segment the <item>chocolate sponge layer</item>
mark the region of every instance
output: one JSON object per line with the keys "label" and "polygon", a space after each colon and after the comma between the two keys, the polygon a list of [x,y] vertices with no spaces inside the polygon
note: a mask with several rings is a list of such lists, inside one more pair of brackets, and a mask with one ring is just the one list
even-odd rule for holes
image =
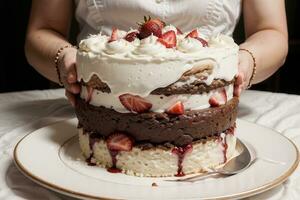
{"label": "chocolate sponge layer", "polygon": [[233,126],[236,120],[237,113],[238,99],[235,97],[222,106],[209,108],[200,110],[187,111],[182,115],[177,116],[164,113],[154,113],[152,112],[139,114],[129,113],[120,113],[108,108],[102,107],[96,107],[87,103],[79,97],[77,97],[76,109],[76,114],[78,118],[80,126],[86,131],[96,133],[104,137],[106,137],[112,133],[118,131],[125,132],[133,137],[136,142],[149,142],[155,144],[171,143],[177,146],[183,146],[199,139],[212,136],[222,132]]}

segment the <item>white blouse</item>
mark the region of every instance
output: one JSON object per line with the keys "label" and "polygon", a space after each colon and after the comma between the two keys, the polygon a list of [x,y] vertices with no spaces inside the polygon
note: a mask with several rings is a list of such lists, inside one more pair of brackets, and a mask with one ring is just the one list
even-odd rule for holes
{"label": "white blouse", "polygon": [[202,34],[210,35],[213,34],[222,33],[228,35],[232,35],[234,29],[240,15],[241,5],[241,0],[75,0],[76,4],[76,17],[80,26],[80,32],[78,36],[78,41],[86,37],[90,34],[95,34],[101,32],[110,35],[113,26],[126,31],[132,28],[137,28],[138,26],[135,22],[142,22],[144,16],[150,16],[153,18],[160,18],[168,24],[172,24],[178,27],[183,31],[187,31],[196,27],[200,28]]}

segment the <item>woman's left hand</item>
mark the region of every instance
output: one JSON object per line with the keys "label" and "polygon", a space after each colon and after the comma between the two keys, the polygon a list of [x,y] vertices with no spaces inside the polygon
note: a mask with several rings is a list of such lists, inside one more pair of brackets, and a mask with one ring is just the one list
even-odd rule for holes
{"label": "woman's left hand", "polygon": [[249,84],[250,79],[252,75],[253,69],[253,62],[252,58],[247,51],[239,51],[239,56],[238,75],[236,76],[236,80],[234,86],[234,95],[239,97],[242,91],[246,89]]}

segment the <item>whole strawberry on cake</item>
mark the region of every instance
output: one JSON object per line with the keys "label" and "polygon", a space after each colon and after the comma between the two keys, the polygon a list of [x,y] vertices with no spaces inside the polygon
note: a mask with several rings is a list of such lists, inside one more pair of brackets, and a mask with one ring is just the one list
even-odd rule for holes
{"label": "whole strawberry on cake", "polygon": [[238,98],[233,95],[234,80],[238,69],[238,46],[231,37],[220,34],[208,36],[201,34],[201,27],[184,33],[179,28],[172,25],[167,25],[159,19],[146,18],[144,23],[140,25],[138,30],[131,30],[127,32],[114,28],[110,36],[100,34],[91,36],[80,42],[77,58],[77,76],[82,88],[76,104],[76,114],[78,118],[79,139],[81,150],[89,163],[107,168],[111,172],[122,172],[130,175],[155,177],[174,176],[180,176],[193,173],[202,172],[209,168],[214,168],[224,163],[234,155],[236,143],[236,138],[234,134],[238,102]]}

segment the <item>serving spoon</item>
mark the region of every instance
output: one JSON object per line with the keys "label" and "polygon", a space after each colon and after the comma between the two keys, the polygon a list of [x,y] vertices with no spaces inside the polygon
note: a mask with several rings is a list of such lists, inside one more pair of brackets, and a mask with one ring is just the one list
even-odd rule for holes
{"label": "serving spoon", "polygon": [[211,169],[213,170],[206,173],[200,174],[184,178],[180,178],[171,180],[166,180],[166,181],[187,182],[194,182],[213,175],[223,175],[228,176],[236,174],[241,172],[248,168],[256,159],[251,160],[251,154],[249,150],[243,142],[238,139],[237,140],[237,150],[242,153],[237,156],[231,159],[221,167],[217,169]]}

